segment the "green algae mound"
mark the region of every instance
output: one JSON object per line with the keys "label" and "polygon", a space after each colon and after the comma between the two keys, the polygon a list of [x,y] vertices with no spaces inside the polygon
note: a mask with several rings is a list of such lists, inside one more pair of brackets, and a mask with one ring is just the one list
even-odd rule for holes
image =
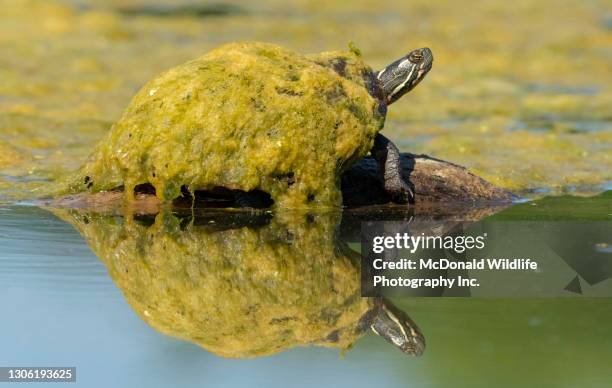
{"label": "green algae mound", "polygon": [[337,206],[342,203],[338,184],[340,173],[370,151],[375,134],[383,127],[384,115],[377,99],[370,95],[367,82],[373,71],[361,60],[357,51],[324,53],[310,56],[303,56],[274,45],[262,43],[236,43],[223,46],[201,57],[169,70],[145,85],[136,95],[120,119],[98,145],[89,159],[68,185],[66,192],[101,191],[123,186],[130,199],[138,184],[152,184],[160,200],[171,200],[181,195],[181,187],[190,190],[214,190],[220,187],[235,190],[261,190],[270,194],[278,207]]}
{"label": "green algae mound", "polygon": [[312,216],[285,214],[283,220],[277,217],[258,226],[222,226],[212,219],[196,222],[182,222],[172,214],[163,212],[148,221],[133,217],[114,217],[74,210],[52,210],[58,216],[76,227],[107,268],[110,275],[132,308],[148,325],[165,334],[192,342],[220,356],[241,358],[272,354],[296,346],[315,345],[348,349],[364,332],[362,319],[372,307],[372,299],[360,297],[359,255],[338,242],[336,238],[340,215],[334,213]]}

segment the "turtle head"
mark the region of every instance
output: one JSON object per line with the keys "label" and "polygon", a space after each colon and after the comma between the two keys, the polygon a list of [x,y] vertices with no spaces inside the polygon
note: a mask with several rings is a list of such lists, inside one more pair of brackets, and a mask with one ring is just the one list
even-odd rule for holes
{"label": "turtle head", "polygon": [[382,92],[384,101],[389,105],[411,90],[422,80],[432,67],[433,57],[431,50],[428,48],[420,48],[412,51],[376,73],[376,79]]}
{"label": "turtle head", "polygon": [[376,299],[374,310],[369,323],[372,331],[400,349],[404,353],[417,356],[421,355],[425,348],[425,340],[416,324],[402,311],[395,306],[387,299]]}

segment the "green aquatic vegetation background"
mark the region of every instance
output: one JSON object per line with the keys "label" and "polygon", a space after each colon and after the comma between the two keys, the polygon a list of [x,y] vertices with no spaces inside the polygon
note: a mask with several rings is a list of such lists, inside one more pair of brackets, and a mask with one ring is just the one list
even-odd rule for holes
{"label": "green aquatic vegetation background", "polygon": [[29,191],[78,168],[120,115],[138,89],[160,72],[199,56],[226,42],[250,40],[267,41],[304,53],[343,49],[352,40],[360,47],[365,61],[376,70],[415,47],[428,46],[434,51],[434,67],[424,82],[407,96],[390,107],[384,132],[405,151],[424,152],[468,166],[494,183],[519,192],[597,192],[612,179],[612,74],[612,34],[606,1],[516,1],[509,3],[478,0],[465,2],[393,1],[299,1],[223,2],[167,1],[1,0],[0,23],[0,197],[7,198],[24,197]]}

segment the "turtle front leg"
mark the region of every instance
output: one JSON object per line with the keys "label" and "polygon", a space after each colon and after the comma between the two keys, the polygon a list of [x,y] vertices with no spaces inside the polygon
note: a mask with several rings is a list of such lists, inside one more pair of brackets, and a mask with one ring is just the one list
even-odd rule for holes
{"label": "turtle front leg", "polygon": [[374,158],[377,162],[381,173],[380,175],[385,189],[391,196],[393,201],[397,203],[414,203],[414,192],[404,180],[401,175],[400,154],[398,149],[394,143],[380,133],[376,135],[371,153]]}

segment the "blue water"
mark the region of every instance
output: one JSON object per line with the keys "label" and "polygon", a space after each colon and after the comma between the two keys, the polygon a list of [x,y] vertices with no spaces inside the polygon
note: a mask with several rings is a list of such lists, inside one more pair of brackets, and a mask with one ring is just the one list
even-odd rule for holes
{"label": "blue water", "polygon": [[612,300],[605,298],[594,299],[498,300],[418,298],[399,302],[419,324],[426,335],[428,347],[422,358],[408,357],[373,335],[367,335],[342,357],[336,349],[316,348],[297,348],[271,356],[245,360],[224,359],[190,343],[165,336],[149,327],[135,314],[107,274],[104,266],[92,253],[78,232],[46,211],[33,207],[4,206],[0,210],[0,304],[2,311],[0,322],[0,366],[76,366],[78,383],[65,386],[102,387],[309,387],[315,386],[352,387],[452,387],[524,386],[605,387],[612,381],[612,330],[608,327],[612,318]]}

